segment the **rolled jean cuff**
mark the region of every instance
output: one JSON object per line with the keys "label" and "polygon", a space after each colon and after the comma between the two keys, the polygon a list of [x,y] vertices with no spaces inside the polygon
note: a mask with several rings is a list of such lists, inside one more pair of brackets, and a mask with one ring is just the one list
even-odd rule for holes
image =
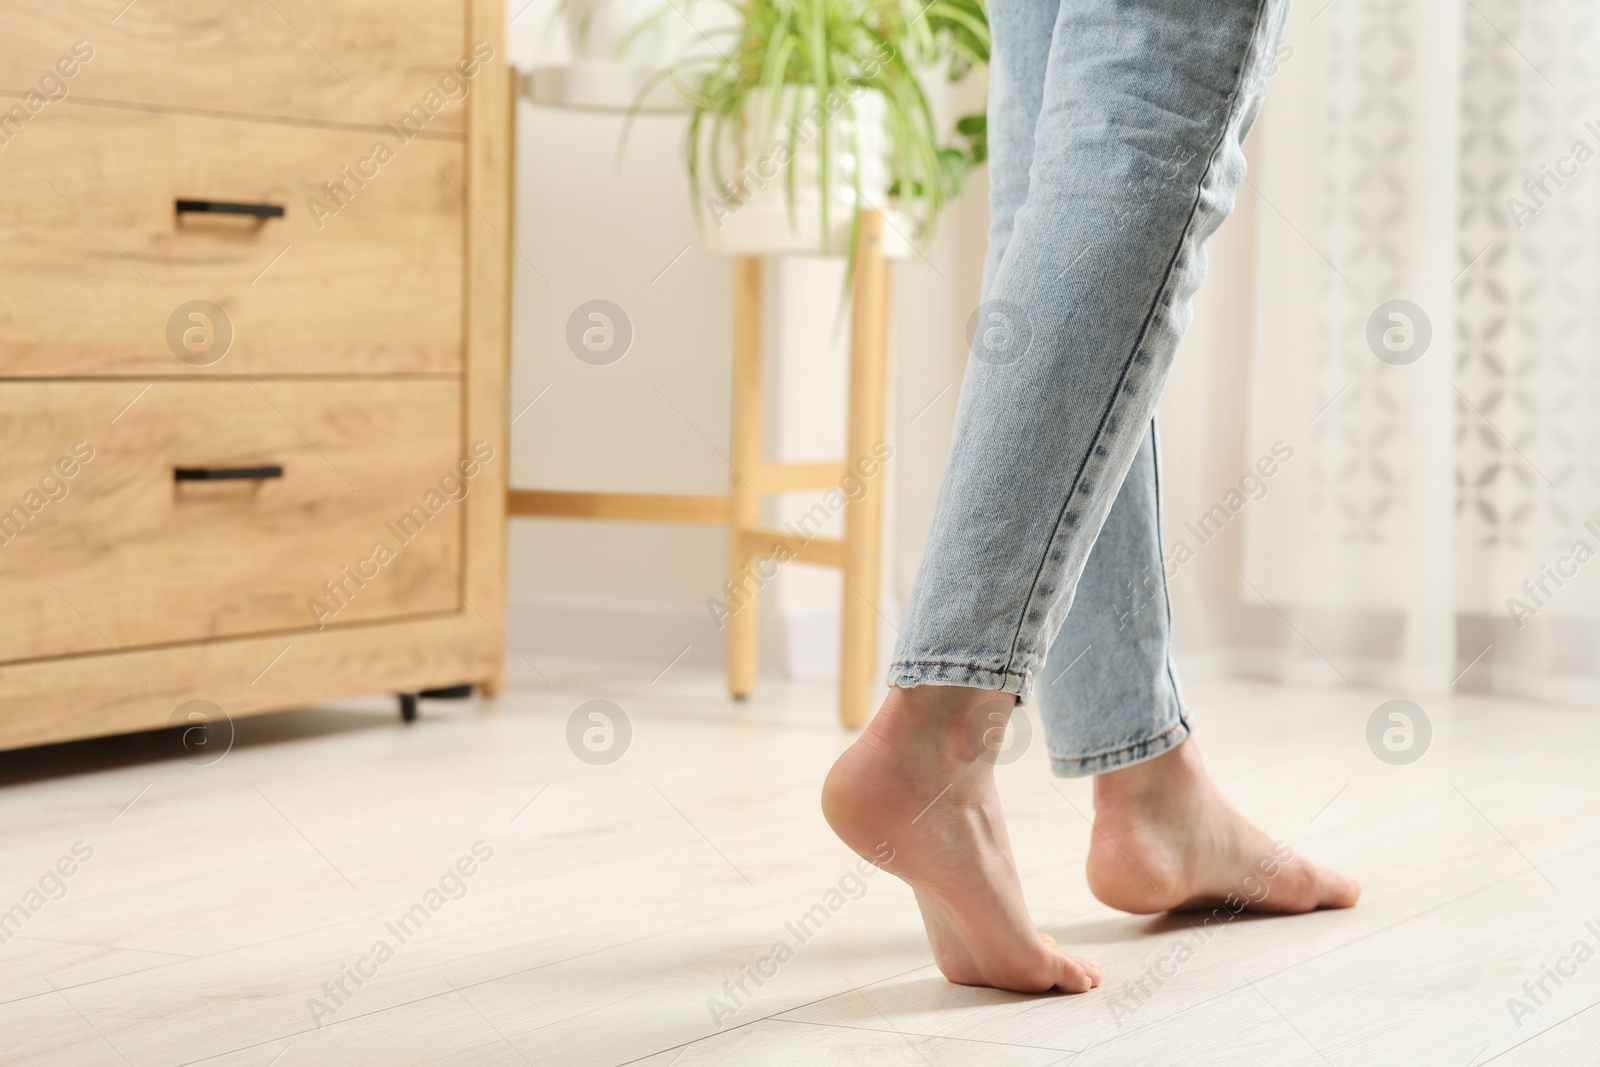
{"label": "rolled jean cuff", "polygon": [[1186,711],[1180,709],[1178,720],[1155,736],[1126,745],[1114,750],[1083,756],[1064,757],[1050,754],[1051,771],[1055,776],[1069,778],[1090,776],[1131,766],[1154,758],[1176,747],[1190,736],[1192,729],[1188,722]]}
{"label": "rolled jean cuff", "polygon": [[1025,701],[1034,687],[1031,672],[983,667],[967,663],[935,660],[906,660],[892,662],[886,680],[891,687],[910,688],[927,685],[978,688],[1017,695],[1019,705]]}

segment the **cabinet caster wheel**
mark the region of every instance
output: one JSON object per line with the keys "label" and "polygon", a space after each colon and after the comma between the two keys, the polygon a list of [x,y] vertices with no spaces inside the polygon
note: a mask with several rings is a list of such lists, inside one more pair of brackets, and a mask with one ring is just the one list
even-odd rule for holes
{"label": "cabinet caster wheel", "polygon": [[398,693],[400,717],[403,722],[410,723],[416,721],[418,714],[418,698],[419,694],[415,693]]}

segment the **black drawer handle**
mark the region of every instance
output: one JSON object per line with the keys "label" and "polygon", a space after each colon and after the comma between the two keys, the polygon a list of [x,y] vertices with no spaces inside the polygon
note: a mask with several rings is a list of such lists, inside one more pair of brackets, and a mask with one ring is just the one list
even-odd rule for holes
{"label": "black drawer handle", "polygon": [[232,202],[194,199],[177,199],[176,204],[176,212],[180,215],[187,213],[206,213],[240,215],[262,218],[279,218],[285,215],[284,207],[276,204]]}
{"label": "black drawer handle", "polygon": [[238,480],[262,480],[283,477],[283,467],[279,465],[253,467],[174,468],[174,481],[215,481]]}

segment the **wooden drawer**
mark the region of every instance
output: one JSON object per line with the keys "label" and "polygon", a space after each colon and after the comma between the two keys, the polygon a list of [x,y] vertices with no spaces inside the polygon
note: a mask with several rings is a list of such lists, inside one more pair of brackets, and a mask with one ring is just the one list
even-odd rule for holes
{"label": "wooden drawer", "polygon": [[[0,89],[17,94],[60,95],[53,74],[71,97],[166,107],[203,109],[263,116],[381,125],[395,122],[437,92],[442,104],[425,125],[430,132],[458,133],[464,128],[465,98],[475,86],[455,65],[473,58],[460,5],[446,0],[135,0],[28,0],[6,4],[5,31],[0,37]],[[440,78],[453,71],[457,78],[441,87]],[[55,66],[63,56],[78,61]],[[479,61],[488,46],[478,45]]]}
{"label": "wooden drawer", "polygon": [[[343,174],[371,157],[375,138],[368,134],[151,112],[61,105],[5,147],[0,176],[0,377],[406,373],[453,373],[460,369],[462,249],[461,147],[457,142],[388,139],[394,153],[361,188]],[[190,312],[178,309],[198,299],[222,308],[233,337],[225,355],[182,348]],[[282,207],[279,219],[177,211],[179,199]],[[346,181],[343,205],[327,196],[324,181]]]}
{"label": "wooden drawer", "polygon": [[[457,609],[463,504],[451,498],[474,484],[461,476],[460,385],[453,379],[220,382],[0,382],[0,625],[0,661],[117,650],[223,636],[280,631],[291,644],[294,631]],[[257,468],[281,465],[281,476],[245,480],[179,481],[175,469]]]}

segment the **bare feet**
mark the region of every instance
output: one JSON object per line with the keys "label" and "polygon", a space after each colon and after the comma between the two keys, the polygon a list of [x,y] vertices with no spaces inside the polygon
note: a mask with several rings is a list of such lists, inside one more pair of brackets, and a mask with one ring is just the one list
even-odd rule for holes
{"label": "bare feet", "polygon": [[913,689],[892,689],[881,710],[858,739],[835,763],[823,788],[823,811],[833,829],[850,848],[913,886],[935,961],[952,982],[1039,993],[1054,988],[1077,994],[1101,984],[1099,964],[1060,949],[1051,938],[1036,931],[1026,911],[993,776],[993,759],[1015,698],[991,691],[926,685]]}
{"label": "bare feet", "polygon": [[1195,740],[1191,737],[1172,751],[1131,767],[1099,775],[1095,783],[1095,819],[1087,866],[1088,883],[1097,898],[1111,907],[1138,914],[1221,906],[1267,912],[1292,913],[1353,906],[1361,891],[1355,881],[1294,854],[1287,844],[1278,844],[1238,812],[1222,795],[1204,769]]}
{"label": "bare feet", "polygon": [[[882,708],[857,741],[836,761],[823,788],[823,811],[831,826],[851,849],[906,881],[915,891],[936,963],[950,981],[1027,992],[1083,992],[1101,984],[1102,971],[1096,962],[1067,952],[1034,929],[1026,911],[993,776],[998,741],[1014,705],[1013,697],[985,690],[928,686],[891,690]],[[1095,818],[1087,866],[1088,884],[1098,899],[1114,908],[1140,914],[1216,906],[1284,913],[1352,906],[1361,892],[1355,881],[1302,858],[1245,819],[1222,795],[1205,771],[1192,737],[1160,757],[1096,777]]]}

